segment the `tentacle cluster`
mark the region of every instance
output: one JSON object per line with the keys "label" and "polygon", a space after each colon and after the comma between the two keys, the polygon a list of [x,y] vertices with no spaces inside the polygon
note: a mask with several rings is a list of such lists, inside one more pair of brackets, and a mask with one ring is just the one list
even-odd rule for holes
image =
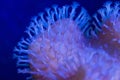
{"label": "tentacle cluster", "polygon": [[115,21],[119,20],[120,16],[119,12],[120,14],[120,2],[113,2],[109,1],[107,2],[103,5],[103,8],[99,9],[96,14],[93,15],[93,20],[91,25],[92,25],[91,35],[93,36],[97,36],[99,32],[103,31],[102,30],[103,25],[104,27],[109,28],[108,25],[103,24],[108,20],[110,19],[112,24],[113,24],[113,25],[117,23]]}
{"label": "tentacle cluster", "polygon": [[[46,32],[50,33],[49,32],[51,28],[50,25],[52,25],[57,21],[63,19],[68,18],[74,21],[75,21],[75,22],[83,32],[84,34],[85,30],[86,32],[87,26],[89,23],[90,18],[88,14],[87,15],[87,11],[83,8],[82,7],[78,8],[79,6],[79,4],[75,2],[72,2],[74,3],[70,6],[68,6],[66,5],[60,8],[56,5],[54,5],[52,9],[48,8],[46,9],[46,13],[39,13],[39,15],[37,16],[32,18],[32,22],[31,22],[29,27],[26,28],[28,29],[24,32],[26,32],[28,36],[28,38],[22,38],[20,42],[18,42],[18,44],[14,49],[14,58],[18,59],[17,60],[18,73],[25,73],[38,74],[38,73],[32,72],[29,67],[29,64],[33,64],[31,60],[28,56],[30,54],[32,54],[32,55],[37,57],[37,56],[31,53],[31,52],[28,48],[30,44],[38,35],[38,34],[41,35],[42,38],[44,38],[44,33]],[[44,73],[39,71],[39,75]],[[80,12],[77,12],[77,7],[79,11],[80,9]],[[54,77],[54,78],[53,80],[55,79],[55,77],[56,76],[50,75]],[[76,16],[77,15],[79,16]]]}
{"label": "tentacle cluster", "polygon": [[[49,26],[55,23],[55,21],[67,18],[71,18],[70,19],[75,21],[77,25],[79,25],[81,30],[84,32],[86,31],[87,26],[89,23],[90,17],[87,13],[87,12],[83,7],[79,7],[80,5],[76,2],[72,2],[74,3],[70,6],[66,5],[61,8],[60,8],[56,5],[54,5],[52,9],[48,8],[46,9],[46,13],[39,13],[39,15],[35,17],[32,18],[32,22],[31,22],[29,27],[28,27],[26,31],[29,36],[30,39],[33,38],[33,35],[36,35],[40,33],[44,33],[44,32],[46,28],[49,33],[50,28]],[[76,11],[79,10],[79,12]]]}

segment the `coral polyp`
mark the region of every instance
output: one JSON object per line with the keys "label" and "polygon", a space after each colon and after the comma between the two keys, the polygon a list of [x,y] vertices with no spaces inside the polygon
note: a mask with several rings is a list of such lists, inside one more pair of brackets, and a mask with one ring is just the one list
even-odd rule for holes
{"label": "coral polyp", "polygon": [[[32,74],[32,78],[36,80],[76,80],[83,79],[85,74],[85,71],[81,64],[82,64],[81,59],[81,53],[85,53],[84,51],[85,47],[84,31],[85,31],[84,27],[87,25],[90,18],[87,12],[84,8],[80,7],[78,3],[74,2],[71,6],[64,6],[60,8],[59,9],[56,5],[51,9],[46,9],[46,13],[40,13],[38,16],[34,17],[32,22],[31,22],[29,27],[27,28],[26,33],[28,34],[28,38],[24,39],[23,39],[19,42],[17,47],[13,50],[16,51],[15,56],[17,56],[17,66],[21,67],[18,70],[19,73],[27,73]],[[81,11],[77,13],[76,9],[78,8]],[[76,15],[76,14],[78,14],[77,18]]]}
{"label": "coral polyp", "polygon": [[[117,59],[120,59],[120,12],[119,14],[120,8],[120,3],[118,2],[113,2],[115,3],[110,2],[106,2],[103,7],[103,9],[99,9],[97,14],[94,15],[95,22],[94,20],[93,24],[95,25],[95,30],[97,37],[95,40],[100,40],[96,42],[97,41],[92,40],[92,43],[94,46],[103,48],[107,53],[114,57],[117,57]],[[98,17],[99,16],[101,17]]]}

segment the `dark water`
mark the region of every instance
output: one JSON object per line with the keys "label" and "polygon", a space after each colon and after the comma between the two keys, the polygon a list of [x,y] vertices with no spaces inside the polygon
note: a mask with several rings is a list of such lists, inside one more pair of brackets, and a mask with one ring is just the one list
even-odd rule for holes
{"label": "dark water", "polygon": [[[15,45],[17,45],[17,43],[24,34],[24,31],[29,24],[30,20],[33,17],[31,16],[36,16],[39,12],[43,12],[45,8],[51,7],[53,4],[57,4],[61,6],[66,4],[70,5],[74,0],[0,0],[0,80],[25,80],[24,76],[17,74],[17,70],[15,62],[15,60],[13,60],[13,53],[12,51]],[[86,8],[89,14],[92,15],[96,12],[96,10],[100,8],[105,1],[106,3],[106,0],[75,0],[79,3],[85,8]]]}

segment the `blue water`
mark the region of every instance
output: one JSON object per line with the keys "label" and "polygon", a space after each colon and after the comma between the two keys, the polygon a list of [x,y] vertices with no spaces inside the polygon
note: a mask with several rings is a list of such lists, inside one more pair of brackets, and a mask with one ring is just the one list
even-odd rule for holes
{"label": "blue water", "polygon": [[[23,75],[17,74],[17,70],[15,62],[15,60],[13,60],[13,54],[12,49],[13,51],[14,46],[16,46],[18,41],[20,41],[20,38],[24,35],[24,31],[29,24],[30,20],[33,17],[31,16],[35,16],[40,12],[44,12],[44,9],[50,7],[54,4],[57,4],[61,6],[66,4],[70,5],[74,0],[0,0],[0,80],[25,80],[25,77]],[[92,15],[99,9],[106,0],[75,0],[80,4],[85,8],[86,8],[89,14]]]}

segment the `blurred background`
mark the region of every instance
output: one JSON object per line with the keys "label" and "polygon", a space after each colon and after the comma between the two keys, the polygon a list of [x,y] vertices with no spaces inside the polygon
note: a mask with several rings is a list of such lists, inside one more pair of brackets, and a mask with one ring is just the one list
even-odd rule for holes
{"label": "blurred background", "polygon": [[91,16],[95,13],[97,9],[99,9],[106,0],[0,0],[0,80],[25,80],[25,76],[23,75],[18,74],[17,71],[16,62],[13,58],[13,52],[14,46],[16,46],[18,41],[20,41],[20,39],[24,34],[24,30],[25,32],[27,25],[28,27],[31,20],[32,16],[37,16],[39,12],[44,12],[45,8],[49,8],[50,7],[54,4],[58,4],[60,6],[67,4],[70,5],[73,1],[77,1],[82,6],[86,9]]}

